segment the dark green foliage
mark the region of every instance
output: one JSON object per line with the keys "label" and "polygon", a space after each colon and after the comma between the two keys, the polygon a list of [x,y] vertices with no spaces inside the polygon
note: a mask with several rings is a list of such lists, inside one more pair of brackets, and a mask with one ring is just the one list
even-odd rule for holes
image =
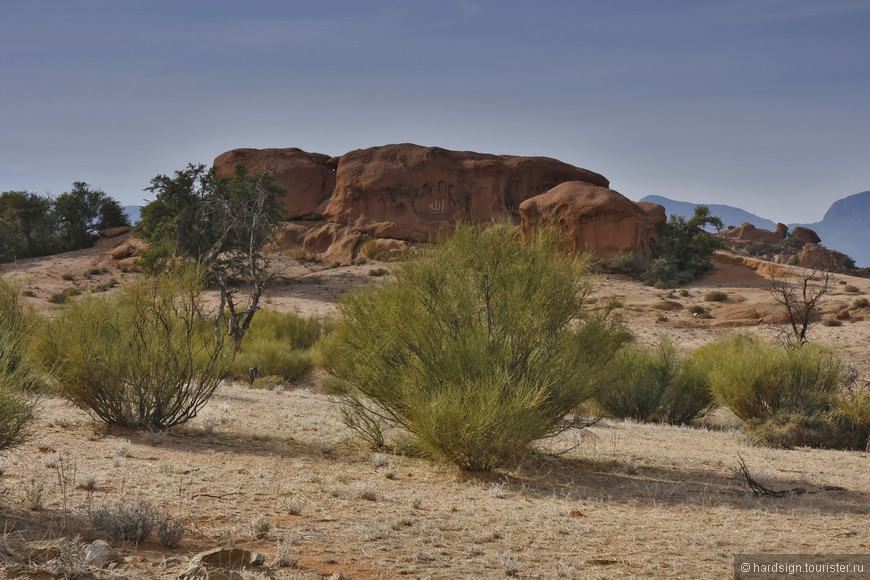
{"label": "dark green foliage", "polygon": [[55,378],[58,392],[105,423],[125,427],[164,430],[194,418],[228,372],[232,350],[226,347],[226,334],[201,321],[202,274],[192,268],[156,277],[144,277],[112,296],[104,298],[89,296],[70,302],[57,316],[42,335],[39,351],[40,359]]}
{"label": "dark green foliage", "polygon": [[345,421],[375,444],[383,443],[383,427],[399,427],[411,437],[413,448],[429,456],[443,458],[467,470],[492,470],[536,440],[585,423],[568,419],[577,406],[590,398],[606,376],[605,367],[630,336],[608,307],[590,311],[584,305],[592,289],[586,257],[565,256],[558,251],[558,236],[549,230],[524,244],[510,226],[498,225],[485,229],[462,225],[449,237],[401,266],[392,281],[356,292],[342,301],[341,314],[327,358],[329,368],[338,379],[334,386],[342,396]]}
{"label": "dark green foliage", "polygon": [[75,249],[91,247],[97,233],[107,228],[119,226],[130,226],[129,220],[118,202],[99,189],[92,189],[86,182],[75,182],[71,191],[63,193],[54,200],[54,211],[57,219],[60,236],[65,242],[68,249]]}
{"label": "dark green foliage", "polygon": [[103,229],[130,224],[119,203],[100,190],[95,190],[83,182],[75,182],[72,190],[54,198],[24,191],[8,191],[0,194],[0,261],[5,261],[40,256],[88,247],[92,245],[95,235]]}
{"label": "dark green foliage", "polygon": [[661,239],[654,249],[651,263],[646,276],[667,283],[674,282],[682,284],[698,279],[712,269],[711,259],[714,251],[722,247],[721,242],[703,229],[706,225],[720,229],[724,226],[719,218],[711,216],[706,206],[697,206],[693,217],[687,221],[683,216],[672,215],[666,224]]}
{"label": "dark green foliage", "polygon": [[607,415],[611,417],[676,424],[685,424],[706,413],[712,407],[712,396],[703,370],[691,360],[678,354],[670,342],[663,340],[655,351],[642,346],[625,348],[616,358],[613,366],[615,379],[610,387],[600,389],[595,401]]}

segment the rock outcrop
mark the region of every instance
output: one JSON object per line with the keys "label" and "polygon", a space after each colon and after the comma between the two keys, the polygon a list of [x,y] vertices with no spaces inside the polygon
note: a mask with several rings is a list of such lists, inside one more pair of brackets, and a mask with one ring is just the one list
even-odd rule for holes
{"label": "rock outcrop", "polygon": [[220,155],[213,162],[218,177],[230,177],[235,174],[236,167],[242,165],[250,174],[265,172],[271,173],[281,185],[287,189],[287,194],[281,200],[290,219],[306,218],[319,215],[322,203],[328,200],[335,186],[335,169],[329,165],[330,156],[318,153],[309,153],[297,148],[275,149],[246,149],[233,149]]}
{"label": "rock outcrop", "polygon": [[666,220],[664,207],[657,204],[647,203],[635,203],[617,192],[607,188],[576,181],[570,181],[559,185],[542,194],[527,200],[520,205],[523,234],[528,235],[540,222],[550,222],[558,225],[562,232],[568,251],[593,252],[603,260],[627,251],[649,259],[653,248],[660,236]]}
{"label": "rock outcrop", "polygon": [[749,222],[742,224],[740,228],[735,227],[731,227],[724,231],[720,232],[719,236],[727,240],[735,241],[759,243],[775,243],[783,240],[787,237],[788,227],[784,224],[778,223],[775,231],[757,228]]}
{"label": "rock outcrop", "polygon": [[596,173],[549,158],[493,155],[406,144],[399,144],[353,151],[341,157],[337,165],[335,190],[324,212],[329,220],[374,237],[421,241],[459,221],[478,223],[515,216],[522,202],[566,181],[581,181],[604,187],[609,185],[608,180]]}
{"label": "rock outcrop", "polygon": [[656,204],[636,204],[608,188],[610,182],[599,174],[551,158],[495,155],[405,144],[360,149],[335,158],[294,149],[238,149],[223,154],[214,161],[219,175],[231,175],[239,163],[250,172],[269,171],[290,191],[284,202],[291,217],[275,249],[281,252],[299,252],[332,262],[350,262],[366,247],[376,254],[404,251],[408,243],[426,241],[442,230],[451,228],[458,222],[484,223],[495,220],[554,220],[562,225],[572,249],[594,252],[604,258],[626,250],[647,258],[665,220],[664,208]]}

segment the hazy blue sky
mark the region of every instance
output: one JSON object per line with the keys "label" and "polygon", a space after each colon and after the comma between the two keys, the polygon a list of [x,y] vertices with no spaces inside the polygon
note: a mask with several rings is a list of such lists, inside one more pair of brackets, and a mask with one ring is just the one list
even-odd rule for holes
{"label": "hazy blue sky", "polygon": [[817,221],[832,201],[870,188],[870,3],[866,0],[768,0],[448,1],[317,1],[1,0],[0,21],[0,191],[19,189],[60,194],[82,179],[128,204],[143,202],[150,179],[238,147],[294,147],[336,155],[358,148],[401,142],[494,153],[549,156],[605,174],[614,189],[635,200],[652,193],[686,201],[732,204],[781,222]]}

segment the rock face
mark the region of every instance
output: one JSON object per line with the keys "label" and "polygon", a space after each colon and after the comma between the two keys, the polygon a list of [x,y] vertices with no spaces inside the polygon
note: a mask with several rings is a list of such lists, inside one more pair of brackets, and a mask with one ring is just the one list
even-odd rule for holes
{"label": "rock face", "polygon": [[335,186],[335,169],[328,166],[330,156],[317,153],[309,153],[296,148],[285,149],[235,149],[222,154],[214,160],[214,166],[219,177],[230,177],[235,174],[236,166],[241,165],[250,173],[268,172],[275,176],[276,180],[287,189],[288,194],[281,199],[290,219],[305,218],[319,214],[321,204],[327,200],[332,193]]}
{"label": "rock face", "polygon": [[455,151],[409,144],[399,144],[354,151],[340,157],[337,166],[336,188],[324,212],[330,220],[378,238],[393,238],[414,241],[425,241],[433,234],[462,220],[476,223],[507,218],[516,214],[522,202],[566,181],[581,181],[605,187],[610,184],[603,176],[550,158],[507,156]]}
{"label": "rock face", "polygon": [[[522,203],[566,182],[575,182],[608,192],[609,181],[601,175],[551,158],[495,155],[406,144],[398,144],[353,151],[335,158],[294,149],[236,149],[220,155],[214,162],[218,175],[230,176],[241,163],[249,172],[270,171],[290,193],[283,201],[291,219],[277,245],[278,251],[314,253],[324,260],[347,262],[355,258],[368,239],[384,240],[376,250],[388,248],[392,251],[411,242],[425,241],[442,230],[451,228],[459,221],[482,223],[496,219],[517,219]],[[600,216],[584,229],[583,248],[595,249],[598,242],[610,243],[605,253],[633,248],[627,239],[636,236],[642,254],[649,255],[649,232],[626,233],[631,227],[613,215],[608,223]],[[623,198],[640,218],[649,219],[640,207]],[[618,233],[606,233],[605,229],[619,222]],[[589,229],[595,227],[601,230],[594,236]]]}
{"label": "rock face", "polygon": [[635,203],[617,192],[604,187],[577,181],[570,181],[559,185],[542,194],[527,200],[520,204],[523,234],[528,235],[540,222],[554,222],[562,231],[569,251],[591,251],[603,259],[608,259],[619,253],[630,252],[649,258],[666,221],[665,209],[661,205],[649,203]]}

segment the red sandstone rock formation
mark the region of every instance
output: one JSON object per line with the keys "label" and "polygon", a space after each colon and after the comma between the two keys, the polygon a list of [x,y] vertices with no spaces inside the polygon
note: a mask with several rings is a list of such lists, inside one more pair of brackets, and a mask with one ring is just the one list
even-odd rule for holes
{"label": "red sandstone rock formation", "polygon": [[353,151],[339,158],[335,190],[324,212],[329,220],[375,237],[421,241],[461,220],[477,223],[506,218],[516,214],[522,202],[566,181],[582,181],[605,187],[610,184],[602,175],[549,158],[507,156],[455,151],[409,144],[399,144]]}
{"label": "red sandstone rock formation", "polygon": [[614,190],[578,181],[570,181],[559,185],[542,194],[527,200],[520,205],[523,232],[526,236],[541,222],[556,223],[563,233],[568,251],[593,252],[603,260],[622,252],[631,252],[649,259],[654,244],[659,238],[666,219],[665,209],[662,205],[647,203],[636,204]]}
{"label": "red sandstone rock formation", "polygon": [[317,153],[309,153],[296,148],[281,149],[235,149],[222,154],[213,161],[218,177],[229,177],[233,175],[237,166],[241,165],[250,173],[268,172],[275,176],[276,180],[287,189],[288,194],[281,199],[290,219],[306,218],[319,215],[321,204],[327,200],[332,193],[335,186],[335,171],[327,165],[330,156]]}

